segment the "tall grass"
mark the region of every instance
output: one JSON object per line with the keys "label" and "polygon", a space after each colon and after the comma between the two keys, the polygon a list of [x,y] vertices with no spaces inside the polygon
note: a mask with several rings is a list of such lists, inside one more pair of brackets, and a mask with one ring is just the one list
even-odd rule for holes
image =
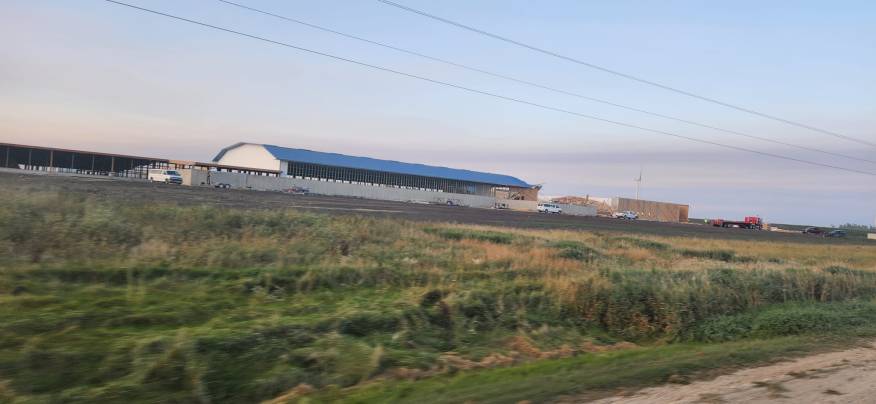
{"label": "tall grass", "polygon": [[[725,340],[769,335],[763,326],[741,327],[747,313],[780,304],[844,301],[876,297],[876,252],[859,246],[827,246],[709,241],[678,238],[634,237],[558,231],[530,231],[419,223],[348,216],[331,217],[288,211],[233,210],[216,207],[180,207],[169,204],[109,204],[84,195],[18,191],[4,194],[0,218],[0,394],[37,401],[120,401],[249,402],[272,398],[304,383],[318,389],[353,385],[378,377],[423,377],[463,367],[506,365],[540,358],[581,354],[627,341],[642,344],[688,340]],[[767,316],[760,319],[785,335],[808,331]],[[817,314],[796,313],[794,318],[822,318]]]}

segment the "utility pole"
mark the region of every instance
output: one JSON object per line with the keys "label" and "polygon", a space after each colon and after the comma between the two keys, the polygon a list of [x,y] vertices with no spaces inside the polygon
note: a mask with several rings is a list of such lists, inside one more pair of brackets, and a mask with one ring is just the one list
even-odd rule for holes
{"label": "utility pole", "polygon": [[642,173],[643,169],[644,168],[640,167],[640,172],[639,177],[633,180],[636,182],[636,195],[635,199],[639,201],[640,195],[640,189],[642,181]]}

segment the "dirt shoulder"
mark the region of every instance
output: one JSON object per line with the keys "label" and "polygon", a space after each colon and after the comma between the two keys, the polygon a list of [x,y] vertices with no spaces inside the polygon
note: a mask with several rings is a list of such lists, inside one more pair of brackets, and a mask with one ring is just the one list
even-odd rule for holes
{"label": "dirt shoulder", "polygon": [[738,402],[753,403],[871,403],[876,401],[876,345],[871,343],[859,348],[810,356],[787,362],[743,370],[706,381],[698,381],[686,385],[674,384],[644,389],[628,396],[617,396],[594,401],[601,404],[618,403],[636,404],[655,403],[734,403]]}

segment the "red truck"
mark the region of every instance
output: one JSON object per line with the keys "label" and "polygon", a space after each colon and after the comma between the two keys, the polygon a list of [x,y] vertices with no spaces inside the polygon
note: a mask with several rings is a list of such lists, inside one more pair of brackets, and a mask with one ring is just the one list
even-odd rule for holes
{"label": "red truck", "polygon": [[711,220],[711,224],[716,227],[724,227],[726,228],[735,227],[747,229],[752,229],[763,230],[763,222],[761,218],[756,216],[746,216],[743,221],[731,221],[720,219],[715,219]]}

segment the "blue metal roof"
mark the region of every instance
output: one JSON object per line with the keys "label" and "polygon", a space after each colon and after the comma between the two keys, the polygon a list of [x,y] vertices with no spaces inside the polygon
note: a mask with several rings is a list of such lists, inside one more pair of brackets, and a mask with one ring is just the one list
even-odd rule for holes
{"label": "blue metal roof", "polygon": [[[532,186],[519,179],[512,176],[459,169],[401,162],[395,161],[353,156],[300,149],[289,148],[272,145],[263,145],[267,151],[279,160],[349,168],[379,171],[463,181],[476,182],[496,185],[528,188]],[[228,148],[222,151],[213,161],[218,161]]]}

